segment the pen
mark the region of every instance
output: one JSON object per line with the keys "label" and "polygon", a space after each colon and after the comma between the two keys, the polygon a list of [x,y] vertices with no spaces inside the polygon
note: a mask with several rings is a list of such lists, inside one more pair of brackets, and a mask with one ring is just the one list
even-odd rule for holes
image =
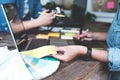
{"label": "pen", "polygon": [[[55,16],[61,17],[65,17],[65,15],[59,14],[55,14]],[[39,12],[39,14],[49,14],[44,12],[43,12]]]}
{"label": "pen", "polygon": [[[81,26],[79,33],[80,36],[82,33],[82,28]],[[79,38],[79,41],[81,41],[81,38]]]}
{"label": "pen", "polygon": [[[82,33],[82,29],[81,27],[79,34],[80,36]],[[85,32],[88,32],[89,30],[90,29],[86,29]],[[79,38],[79,41],[81,41],[81,38]]]}

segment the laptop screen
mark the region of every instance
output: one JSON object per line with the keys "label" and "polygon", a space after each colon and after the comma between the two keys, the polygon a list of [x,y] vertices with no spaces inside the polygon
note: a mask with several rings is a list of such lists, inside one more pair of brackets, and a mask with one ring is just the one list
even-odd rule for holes
{"label": "laptop screen", "polygon": [[21,32],[17,32],[17,29],[25,28],[24,27],[22,23],[21,19],[20,19],[16,9],[17,9],[17,6],[15,4],[11,3],[7,4],[2,4],[1,6],[5,16],[8,26],[10,30],[10,32],[14,41],[14,43],[17,49],[20,51],[25,47],[28,41],[27,36],[24,32],[24,30]]}

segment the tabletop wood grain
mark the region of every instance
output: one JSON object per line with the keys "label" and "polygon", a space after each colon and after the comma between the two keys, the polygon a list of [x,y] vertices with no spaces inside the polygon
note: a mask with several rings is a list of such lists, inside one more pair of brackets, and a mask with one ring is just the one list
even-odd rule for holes
{"label": "tabletop wood grain", "polygon": [[[42,79],[45,80],[106,80],[107,78],[108,71],[107,70],[107,64],[99,62],[100,61],[91,60],[93,61],[85,61],[80,57],[78,58],[77,58],[72,61],[67,63],[61,62],[61,63],[57,71],[51,75],[46,78]],[[84,42],[83,45],[87,45],[93,47],[102,48],[106,49],[107,47],[106,42],[97,41],[94,41],[90,42]],[[11,36],[7,33],[0,33],[0,37],[4,38],[1,40],[0,41],[1,44],[0,45],[4,42],[5,44],[5,41],[8,45],[9,43],[9,46],[13,48],[12,46],[14,46]],[[34,38],[36,36],[32,35],[29,35],[30,38]],[[74,44],[72,40],[72,43],[71,41],[67,41],[70,43],[68,44]]]}

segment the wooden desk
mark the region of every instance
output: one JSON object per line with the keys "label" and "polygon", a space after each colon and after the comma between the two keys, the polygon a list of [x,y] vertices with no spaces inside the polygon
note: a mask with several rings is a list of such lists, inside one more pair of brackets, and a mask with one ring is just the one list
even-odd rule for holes
{"label": "wooden desk", "polygon": [[[96,61],[85,61],[80,58],[76,58],[76,59],[68,63],[65,63],[61,62],[60,66],[56,72],[50,76],[42,80],[106,80],[107,78],[107,70],[106,66],[105,68],[106,64]],[[105,42],[95,41],[91,41],[93,42],[85,43],[87,45],[88,43],[89,47],[91,45],[93,47],[102,47],[106,48],[107,47]],[[4,39],[5,42],[6,40],[6,42],[8,41],[9,43],[13,41],[12,40],[11,37],[7,34],[6,33],[2,33],[2,35],[0,32],[0,36],[3,36],[3,39],[2,41],[1,39],[0,42],[1,43]],[[29,35],[29,37],[34,37],[34,35]],[[71,41],[70,44],[72,43]]]}

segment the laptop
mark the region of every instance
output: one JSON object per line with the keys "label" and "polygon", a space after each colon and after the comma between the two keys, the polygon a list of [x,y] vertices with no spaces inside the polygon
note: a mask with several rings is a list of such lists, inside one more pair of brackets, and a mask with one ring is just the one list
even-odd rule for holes
{"label": "laptop", "polygon": [[[2,4],[1,6],[5,16],[8,26],[10,30],[10,32],[14,41],[15,47],[20,51],[24,51],[33,49],[46,45],[50,45],[51,43],[51,45],[55,45],[59,46],[60,42],[60,41],[57,43],[59,44],[56,43],[54,44],[55,40],[54,41],[53,40],[51,41],[48,39],[37,39],[35,38],[29,39],[26,33],[24,32],[26,31],[18,32],[20,33],[15,33],[15,32],[12,27],[13,25],[10,24],[13,23],[17,26],[18,24],[20,28],[21,26],[23,28],[24,27],[22,21],[20,19],[16,9],[17,8],[15,4],[11,3],[9,4]],[[61,43],[64,45],[60,45],[60,47],[61,46],[67,45],[68,44],[66,40],[62,40]],[[56,40],[57,42],[58,40]]]}
{"label": "laptop", "polygon": [[[24,63],[29,71],[33,78],[33,80],[36,80],[43,79],[49,76],[55,72],[56,72],[56,71],[58,68],[60,64],[60,61],[50,56],[46,56],[41,58],[36,58],[26,55],[21,54],[21,57],[24,61]],[[14,4],[2,4],[1,6],[5,16],[7,23],[9,27],[10,31],[12,37],[16,48],[19,52],[25,50],[29,50],[26,47],[28,46],[28,42],[30,44],[34,43],[37,47],[39,47],[42,45],[37,45],[38,44],[46,45],[50,43],[47,43],[50,41],[46,39],[45,40],[43,39],[28,39],[26,34],[25,33],[25,32],[20,33],[16,34],[14,32],[11,25],[9,24],[13,21],[14,23],[17,19],[17,23],[15,24],[22,24],[20,20],[17,15],[16,10],[16,8]],[[40,42],[41,40],[44,41],[46,40],[46,43],[45,44],[42,42]],[[31,49],[34,48],[35,48],[33,45]],[[36,44],[35,43],[37,42],[37,44]],[[44,76],[43,74],[44,72]],[[22,47],[24,48],[21,48]]]}

